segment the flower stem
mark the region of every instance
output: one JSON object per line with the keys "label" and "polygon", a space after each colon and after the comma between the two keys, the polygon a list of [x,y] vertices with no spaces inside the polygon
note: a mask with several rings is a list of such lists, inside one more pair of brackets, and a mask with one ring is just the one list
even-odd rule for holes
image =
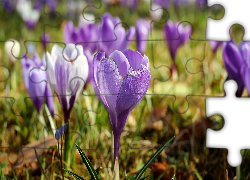
{"label": "flower stem", "polygon": [[61,154],[60,158],[61,166],[61,171],[63,179],[64,180],[64,173],[63,169],[62,156],[63,156],[62,152],[63,146],[63,141],[61,137]]}
{"label": "flower stem", "polygon": [[179,78],[178,77],[177,69],[175,61],[173,61],[173,63],[171,67],[172,80],[175,81]]}
{"label": "flower stem", "polygon": [[40,123],[41,123],[43,127],[42,131],[43,131],[44,138],[46,138],[48,135],[46,128],[46,124],[43,116],[41,113],[38,113],[38,119]]}
{"label": "flower stem", "polygon": [[64,133],[65,140],[64,153],[64,160],[69,166],[70,164],[70,157],[69,159],[70,155],[69,157],[70,147],[70,141],[69,136],[70,130],[69,132],[70,127],[70,123],[68,121],[68,126],[66,131]]}
{"label": "flower stem", "polygon": [[119,180],[119,167],[118,158],[115,159],[114,171],[114,175],[115,177],[114,178],[115,180]]}

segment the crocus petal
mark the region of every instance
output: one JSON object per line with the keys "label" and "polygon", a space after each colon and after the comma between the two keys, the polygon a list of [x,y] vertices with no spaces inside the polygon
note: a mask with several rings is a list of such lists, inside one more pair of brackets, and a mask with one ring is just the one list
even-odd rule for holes
{"label": "crocus petal", "polygon": [[189,40],[189,38],[191,31],[191,27],[188,25],[184,27],[183,24],[179,24],[179,22],[177,22],[175,23],[169,20],[166,24],[166,25],[163,31],[165,36],[168,47],[170,51],[171,56],[174,61],[176,54],[176,53],[179,47]]}
{"label": "crocus petal", "polygon": [[102,98],[104,98],[101,94],[98,87],[98,73],[99,65],[103,58],[104,60],[105,56],[105,53],[103,52],[99,52],[95,54],[93,60],[93,79],[91,81],[92,86],[95,92],[95,95],[99,98],[106,108],[107,109],[108,107],[105,100]]}
{"label": "crocus petal", "polygon": [[127,31],[124,39],[123,42],[122,42],[120,47],[119,50],[121,50],[121,51],[125,49],[130,44],[133,39],[135,35],[136,29],[135,31],[135,27],[131,26],[133,27],[130,27]]}
{"label": "crocus petal", "polygon": [[127,117],[129,114],[137,105],[142,99],[147,91],[149,86],[151,77],[149,72],[147,68],[142,70],[136,71],[132,71],[129,76],[126,77],[123,82],[120,91],[120,93],[117,99],[116,106],[117,117],[118,116],[117,122],[113,123],[113,125],[117,128],[123,128],[127,119]]}
{"label": "crocus petal", "polygon": [[55,136],[56,140],[59,140],[61,136],[60,135],[60,131],[58,130],[56,130]]}
{"label": "crocus petal", "polygon": [[64,50],[63,52],[63,56],[67,62],[68,61],[72,63],[77,57],[78,53],[79,52],[77,52],[75,44],[70,44],[72,43],[68,44],[67,45]]}
{"label": "crocus petal", "polygon": [[114,60],[113,59],[105,58],[107,59],[102,59],[98,66],[97,75],[96,73],[97,84],[100,93],[108,111],[109,111],[110,115],[111,116],[116,117],[115,112],[117,96],[119,94],[123,79],[121,75],[119,74],[117,66]]}
{"label": "crocus petal", "polygon": [[29,82],[29,87],[28,91],[31,98],[38,112],[40,111],[43,101],[45,94],[46,82],[42,80],[46,79],[46,75],[45,72],[39,69],[33,69],[32,72],[30,67],[29,71],[31,71],[30,76]]}
{"label": "crocus petal", "polygon": [[136,40],[137,50],[142,54],[144,54],[145,50],[146,50],[147,40],[150,29],[150,22],[144,19],[139,19],[138,21],[137,19],[136,26]]}
{"label": "crocus petal", "polygon": [[66,44],[71,43],[77,43],[78,35],[78,31],[75,27],[73,23],[74,22],[69,21],[65,24],[64,29],[64,40]]}
{"label": "crocus petal", "polygon": [[244,73],[242,78],[244,78],[244,83],[247,90],[249,97],[250,95],[250,68],[248,67],[247,66],[246,64],[244,72],[242,73]]}
{"label": "crocus petal", "polygon": [[130,65],[127,58],[126,57],[122,52],[118,51],[114,51],[110,56],[109,58],[113,60],[116,64],[116,65],[118,68],[119,74],[124,77],[125,77],[130,67]]}
{"label": "crocus petal", "polygon": [[62,124],[60,127],[59,133],[60,131],[60,135],[62,135],[64,132],[64,126]]}
{"label": "crocus petal", "polygon": [[243,59],[243,61],[247,61],[246,62],[249,68],[250,66],[250,46],[249,42],[243,42],[239,45],[239,49]]}
{"label": "crocus petal", "polygon": [[72,96],[69,103],[70,105],[70,107],[72,107],[80,93],[80,92],[85,84],[88,76],[89,70],[88,62],[86,56],[85,56],[82,54],[81,54],[83,50],[82,51],[82,46],[78,45],[75,47],[81,52],[76,59],[72,64],[72,68],[70,71],[68,89],[70,89],[70,94],[72,94]]}
{"label": "crocus petal", "polygon": [[29,74],[30,67],[35,67],[34,61],[33,63],[27,56],[23,55],[22,57],[24,57],[21,60],[22,74],[24,83],[27,90],[29,89],[29,78],[30,72]]}
{"label": "crocus petal", "polygon": [[223,54],[224,64],[228,74],[228,79],[232,79],[236,81],[238,85],[238,90],[236,94],[238,98],[242,94],[244,87],[244,82],[241,75],[241,71],[243,60],[240,52],[237,46],[237,45],[232,42],[227,42],[223,44]]}
{"label": "crocus petal", "polygon": [[[142,68],[142,61],[143,57],[139,52],[130,50],[131,49],[126,49],[123,53],[126,57],[128,59],[129,63],[133,70],[141,70]],[[148,64],[144,64],[145,66]],[[145,63],[144,61],[143,63]]]}

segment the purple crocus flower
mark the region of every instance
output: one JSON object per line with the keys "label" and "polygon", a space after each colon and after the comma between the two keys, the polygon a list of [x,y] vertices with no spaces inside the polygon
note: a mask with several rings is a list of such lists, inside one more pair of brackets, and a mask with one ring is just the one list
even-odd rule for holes
{"label": "purple crocus flower", "polygon": [[21,16],[26,25],[26,26],[29,30],[33,30],[35,27],[39,19],[40,15],[40,11],[36,9],[33,9],[33,8],[30,1],[24,0],[18,0],[17,5],[17,10]]}
{"label": "purple crocus flower", "polygon": [[147,43],[148,33],[149,35],[150,29],[150,22],[148,20],[144,19],[138,19],[136,23],[136,40],[137,50],[142,54],[144,54],[146,49]]}
{"label": "purple crocus flower", "polygon": [[182,23],[178,22],[174,22],[170,20],[169,20],[163,30],[164,35],[170,52],[171,57],[173,61],[173,64],[171,68],[172,72],[176,72],[176,68],[175,59],[178,48],[189,40],[189,37],[191,33],[191,26],[188,25],[184,27]]}
{"label": "purple crocus flower", "polygon": [[221,46],[223,42],[221,41],[209,41],[211,49],[214,55],[218,49],[220,46],[220,44]]}
{"label": "purple crocus flower", "polygon": [[196,0],[196,4],[198,8],[202,8],[207,6],[207,0]]}
{"label": "purple crocus flower", "polygon": [[50,55],[47,51],[46,55],[47,73],[48,81],[51,85],[55,91],[58,96],[61,105],[64,113],[65,123],[67,123],[70,117],[70,112],[84,85],[85,85],[89,70],[88,62],[83,52],[83,48],[79,45],[75,46],[74,44],[67,44],[64,50],[59,45],[54,45]]}
{"label": "purple crocus flower", "polygon": [[51,90],[49,84],[43,80],[47,80],[46,74],[47,73],[41,69],[45,69],[45,68],[39,57],[38,53],[34,53],[32,57],[33,58],[30,58],[24,55],[22,59],[21,60],[21,64],[23,73],[23,80],[26,88],[30,96],[37,111],[37,112],[41,113],[40,112],[44,99],[45,98],[47,106],[50,111],[51,115],[54,116],[54,106],[53,95]]}
{"label": "purple crocus flower", "polygon": [[236,96],[239,97],[242,95],[244,88],[244,78],[242,78],[244,73],[244,65],[247,61],[245,60],[248,53],[246,53],[245,46],[247,44],[241,44],[238,48],[237,46],[232,40],[231,42],[227,42],[223,43],[223,48],[222,46],[223,52],[224,65],[227,71],[228,75],[227,81],[228,80],[232,79],[236,81],[238,85],[238,89],[236,93]]}
{"label": "purple crocus flower", "polygon": [[130,27],[127,31],[126,33],[125,28],[123,28],[120,20],[119,17],[117,17],[113,18],[109,13],[105,13],[102,18],[101,23],[101,29],[100,40],[101,38],[100,47],[100,51],[105,52],[106,56],[109,56],[113,51],[118,50],[120,51],[123,50],[129,45],[135,34],[135,29],[134,27]]}
{"label": "purple crocus flower", "polygon": [[119,146],[120,136],[124,127],[129,114],[137,105],[141,101],[148,89],[150,82],[151,78],[150,71],[150,64],[148,59],[146,55],[142,56],[139,52],[127,49],[123,52],[119,51],[115,51],[108,57],[110,58],[105,58],[105,53],[101,52],[97,53],[94,58],[94,77],[96,88],[96,93],[106,108],[109,114],[111,127],[113,132],[114,138],[114,160],[118,159],[119,155]]}

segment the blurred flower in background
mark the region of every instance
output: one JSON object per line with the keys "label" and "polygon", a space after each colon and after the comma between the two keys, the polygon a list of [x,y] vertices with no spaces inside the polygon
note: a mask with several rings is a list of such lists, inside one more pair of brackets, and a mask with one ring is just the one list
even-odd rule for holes
{"label": "blurred flower in background", "polygon": [[166,23],[166,24],[163,30],[163,33],[165,37],[168,48],[170,52],[171,57],[173,62],[171,69],[172,75],[175,80],[177,77],[177,69],[175,61],[175,59],[178,48],[189,40],[189,37],[191,33],[191,25],[183,26],[183,24],[179,22],[174,22],[170,20]]}
{"label": "blurred flower in background", "polygon": [[2,3],[3,1],[3,6],[5,10],[9,13],[13,12],[14,8],[13,1],[11,0],[3,0]]}
{"label": "blurred flower in background", "polygon": [[94,58],[94,72],[96,87],[96,94],[100,99],[106,108],[109,114],[111,127],[113,132],[114,138],[114,160],[118,160],[119,156],[119,143],[121,134],[127,120],[129,114],[137,105],[141,101],[148,89],[150,82],[151,78],[150,71],[150,63],[146,55],[142,56],[139,52],[127,49],[123,52],[119,51],[115,51],[110,54],[109,58],[105,58],[105,54],[102,52],[97,53]]}
{"label": "blurred flower in background", "polygon": [[100,38],[101,42],[100,43],[100,47],[99,51],[105,52],[106,56],[109,56],[113,51],[118,50],[124,50],[131,42],[131,40],[133,40],[135,33],[135,29],[133,26],[131,27],[126,31],[125,32],[125,28],[123,28],[120,20],[119,17],[112,17],[109,13],[105,13],[102,18],[101,21],[101,31]]}
{"label": "blurred flower in background", "polygon": [[146,19],[138,19],[136,22],[136,39],[137,51],[141,53],[142,54],[144,54],[146,49],[148,36],[150,32],[150,21],[149,21]]}
{"label": "blurred flower in background", "polygon": [[70,117],[70,113],[72,108],[82,89],[85,84],[88,77],[89,69],[88,62],[84,54],[83,55],[83,50],[82,46],[73,44],[67,44],[64,50],[59,45],[54,45],[50,54],[47,52],[45,56],[46,60],[47,68],[47,73],[48,81],[51,85],[55,91],[59,99],[62,108],[64,113],[64,118],[66,124]]}
{"label": "blurred flower in background", "polygon": [[150,14],[150,16],[153,21],[157,21],[160,20],[163,14],[163,10],[161,6],[157,4],[153,3],[151,7]]}
{"label": "blurred flower in background", "polygon": [[12,65],[13,67],[15,62],[16,62],[16,58],[19,56],[20,52],[20,46],[19,42],[13,39],[10,39],[5,42],[5,47],[4,45],[5,52],[7,55]]}
{"label": "blurred flower in background", "polygon": [[18,0],[17,3],[17,10],[21,16],[26,25],[26,26],[29,30],[33,30],[35,27],[39,19],[40,15],[40,10],[34,9],[33,8],[30,1],[24,0]]}
{"label": "blurred flower in background", "polygon": [[25,86],[29,94],[38,113],[40,113],[41,109],[44,99],[45,98],[48,108],[52,116],[54,116],[54,104],[53,95],[51,90],[49,84],[45,82],[47,80],[46,73],[44,65],[40,59],[38,54],[34,53],[32,57],[30,58],[24,54],[22,59],[21,60],[22,71],[23,79]]}

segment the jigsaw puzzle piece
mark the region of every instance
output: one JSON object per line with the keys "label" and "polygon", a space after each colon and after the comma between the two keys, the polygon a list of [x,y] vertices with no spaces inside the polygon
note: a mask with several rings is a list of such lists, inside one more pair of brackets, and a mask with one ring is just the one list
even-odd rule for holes
{"label": "jigsaw puzzle piece", "polygon": [[[158,95],[156,94],[171,96],[175,97],[175,103],[179,104],[183,104],[183,100],[190,96],[202,96],[206,95],[205,88],[205,75],[204,70],[196,70],[200,67],[194,67],[194,65],[190,66],[196,71],[191,71],[186,67],[191,60],[195,59],[201,63],[205,57],[205,53],[206,49],[207,41],[199,41],[188,39],[188,35],[185,41],[179,42],[181,40],[166,40],[166,42],[162,41],[151,42],[152,49],[152,53],[153,57],[151,58],[153,62],[153,68],[151,68],[151,73],[152,77],[151,80],[152,92],[149,92],[149,94]],[[179,113],[185,113],[188,103],[184,101],[185,107],[182,112],[176,112]],[[169,53],[165,50],[169,47]],[[176,45],[175,49],[173,49],[173,45]],[[186,40],[186,42],[183,46],[183,44]],[[180,52],[182,52],[180,56]]]}
{"label": "jigsaw puzzle piece", "polygon": [[[248,134],[247,126],[248,122],[246,118],[248,115],[242,115],[243,112],[247,112],[246,107],[250,106],[249,105],[249,100],[241,98],[239,99],[235,97],[235,93],[237,89],[237,85],[235,81],[231,80],[224,83],[224,87],[226,91],[226,97],[217,98],[209,97],[206,100],[206,112],[207,116],[208,116],[218,113],[222,113],[225,119],[225,124],[221,131],[216,132],[208,129],[207,132],[207,138],[206,147],[228,148],[228,156],[227,158],[229,163],[233,166],[239,166],[242,159],[240,151],[243,149],[249,149],[250,147],[247,142],[246,138]],[[236,137],[234,133],[234,135],[230,132],[240,125],[240,132],[239,130]],[[241,112],[242,118],[239,114],[233,113],[237,108],[241,108],[236,112]],[[230,106],[230,104],[233,105],[234,106]],[[234,143],[232,146],[232,141]],[[239,142],[239,138],[241,139]]]}
{"label": "jigsaw puzzle piece", "polygon": [[[229,31],[232,25],[237,24],[243,25],[242,26],[246,29],[245,34],[243,38],[243,41],[249,41],[250,39],[250,34],[248,31],[250,27],[248,23],[246,21],[244,17],[245,17],[248,10],[246,6],[243,5],[248,2],[242,0],[235,3],[235,1],[231,0],[226,2],[221,0],[208,0],[208,6],[211,6],[215,4],[219,4],[223,6],[225,9],[225,14],[223,18],[218,21],[210,18],[207,19],[207,31],[206,38],[210,40],[230,41],[231,40]],[[236,12],[238,13],[233,13]]]}

